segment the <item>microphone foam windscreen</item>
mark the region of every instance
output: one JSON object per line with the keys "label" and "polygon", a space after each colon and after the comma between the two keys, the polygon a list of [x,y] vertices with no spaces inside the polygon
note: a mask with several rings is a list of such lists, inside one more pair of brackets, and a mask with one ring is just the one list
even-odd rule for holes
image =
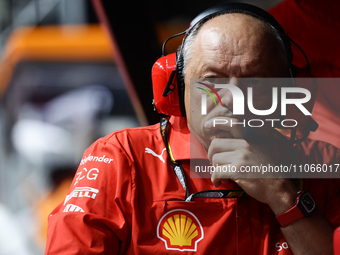
{"label": "microphone foam windscreen", "polygon": [[248,142],[254,144],[258,144],[265,143],[267,139],[265,133],[258,129],[250,127],[246,127],[242,132],[242,138]]}

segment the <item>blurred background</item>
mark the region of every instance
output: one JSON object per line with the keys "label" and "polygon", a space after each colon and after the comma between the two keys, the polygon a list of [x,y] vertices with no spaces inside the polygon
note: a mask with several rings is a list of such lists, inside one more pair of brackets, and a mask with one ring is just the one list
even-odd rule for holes
{"label": "blurred background", "polygon": [[[43,254],[46,240],[47,217],[56,205],[63,201],[81,158],[84,150],[98,138],[118,129],[127,128],[156,123],[160,117],[153,111],[151,83],[151,66],[161,55],[161,44],[167,37],[185,30],[192,19],[200,12],[213,5],[225,1],[209,0],[190,1],[186,0],[160,1],[153,0],[125,1],[95,1],[97,10],[103,10],[98,17],[90,0],[0,0],[0,176],[0,255]],[[266,9],[276,5],[280,0],[241,1],[254,4]],[[166,52],[174,52],[181,42],[181,38],[176,38],[167,45]],[[105,21],[110,28],[101,25],[98,20]]]}

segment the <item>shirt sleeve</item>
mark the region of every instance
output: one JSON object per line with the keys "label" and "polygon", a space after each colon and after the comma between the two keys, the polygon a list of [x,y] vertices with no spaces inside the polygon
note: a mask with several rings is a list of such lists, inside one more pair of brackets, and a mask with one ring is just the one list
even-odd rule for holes
{"label": "shirt sleeve", "polygon": [[[314,179],[306,180],[305,181],[307,185],[306,189],[310,191],[320,210],[330,224],[335,228],[340,226],[340,178],[335,177],[339,171],[340,172],[339,166],[340,160],[340,153],[339,149],[332,145],[325,142],[306,139],[306,142],[301,144],[300,158],[303,158],[302,163],[307,165],[316,164],[327,168],[324,168],[329,171],[331,166],[333,172],[331,178]],[[325,177],[323,172],[319,173],[314,173],[321,177]]]}
{"label": "shirt sleeve", "polygon": [[81,161],[69,191],[65,199],[49,216],[48,237],[45,254],[51,255],[54,254],[122,254],[128,245],[131,222],[131,169],[133,166],[132,162],[115,137],[111,137],[108,143],[107,139],[101,139],[96,142],[86,150]]}

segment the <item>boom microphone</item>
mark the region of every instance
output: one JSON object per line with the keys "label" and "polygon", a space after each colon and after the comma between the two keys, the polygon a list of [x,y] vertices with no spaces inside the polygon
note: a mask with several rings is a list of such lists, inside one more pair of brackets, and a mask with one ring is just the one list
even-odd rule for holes
{"label": "boom microphone", "polygon": [[242,134],[242,138],[248,142],[249,143],[256,144],[260,144],[268,142],[275,142],[291,144],[291,145],[302,142],[307,138],[310,132],[310,130],[305,131],[301,138],[295,140],[295,132],[291,134],[291,139],[289,139],[279,132],[279,131],[275,130],[278,136],[279,134],[280,138],[276,138],[267,136],[264,132],[258,129],[250,127],[247,127],[243,129]]}
{"label": "boom microphone", "polygon": [[258,129],[250,127],[247,127],[243,129],[242,134],[242,138],[248,142],[249,143],[255,144],[259,144],[267,142],[269,139],[270,138],[266,136],[264,132]]}

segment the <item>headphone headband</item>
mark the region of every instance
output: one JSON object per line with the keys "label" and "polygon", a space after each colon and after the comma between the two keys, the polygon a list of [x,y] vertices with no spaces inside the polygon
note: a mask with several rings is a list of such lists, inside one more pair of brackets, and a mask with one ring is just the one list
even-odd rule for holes
{"label": "headphone headband", "polygon": [[202,12],[198,15],[191,21],[189,29],[191,28],[201,21],[210,19],[213,16],[224,13],[243,13],[251,15],[265,22],[270,24],[276,28],[278,30],[283,33],[284,33],[284,31],[282,27],[273,16],[264,10],[256,6],[244,3],[227,3],[223,4],[217,5],[206,10]]}
{"label": "headphone headband", "polygon": [[186,35],[183,41],[184,42],[186,38],[197,25],[204,23],[210,19],[217,16],[230,13],[240,13],[249,15],[262,21],[268,24],[278,32],[285,46],[286,51],[289,63],[291,63],[293,59],[293,55],[290,44],[290,38],[286,34],[283,28],[273,16],[264,10],[256,6],[244,3],[227,3],[223,4],[217,5],[206,10],[202,12],[198,15],[191,21],[190,26],[186,31]]}

